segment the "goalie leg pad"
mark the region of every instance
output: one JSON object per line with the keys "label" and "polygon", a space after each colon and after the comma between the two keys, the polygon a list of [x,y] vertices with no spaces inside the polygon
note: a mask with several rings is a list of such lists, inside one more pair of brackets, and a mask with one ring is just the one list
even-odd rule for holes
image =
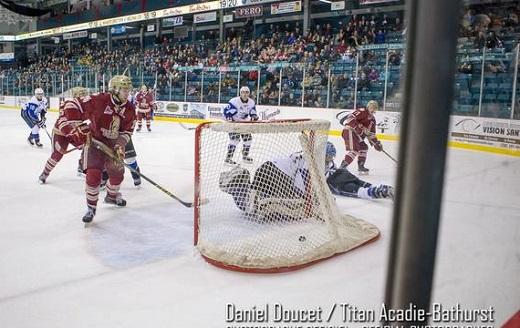
{"label": "goalie leg pad", "polygon": [[250,196],[250,174],[248,170],[244,168],[238,166],[229,171],[221,172],[219,179],[219,186],[220,190],[231,195],[232,195],[235,204],[239,209],[246,212],[249,206]]}

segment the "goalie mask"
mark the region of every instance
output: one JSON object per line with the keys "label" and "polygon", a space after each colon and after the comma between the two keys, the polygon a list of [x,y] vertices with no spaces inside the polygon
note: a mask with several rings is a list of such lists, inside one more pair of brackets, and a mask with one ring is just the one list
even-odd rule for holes
{"label": "goalie mask", "polygon": [[246,102],[248,99],[250,94],[250,90],[247,86],[243,86],[240,90],[240,97],[243,102]]}
{"label": "goalie mask", "polygon": [[109,91],[112,95],[114,102],[118,105],[122,105],[126,103],[128,99],[130,92],[132,89],[132,83],[130,77],[123,75],[115,75],[109,82]]}
{"label": "goalie mask", "polygon": [[144,93],[148,92],[148,89],[146,85],[142,85],[140,91]]}

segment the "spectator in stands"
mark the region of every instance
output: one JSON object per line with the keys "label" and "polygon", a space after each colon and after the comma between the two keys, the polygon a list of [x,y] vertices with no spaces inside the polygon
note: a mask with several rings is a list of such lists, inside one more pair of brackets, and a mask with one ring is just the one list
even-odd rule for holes
{"label": "spectator in stands", "polygon": [[380,44],[385,43],[385,35],[383,31],[384,30],[379,30],[376,35],[375,38],[375,42],[373,43]]}

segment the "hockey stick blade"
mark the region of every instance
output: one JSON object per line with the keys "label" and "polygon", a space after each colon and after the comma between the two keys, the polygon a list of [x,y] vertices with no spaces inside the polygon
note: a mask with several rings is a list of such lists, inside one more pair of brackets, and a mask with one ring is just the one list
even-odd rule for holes
{"label": "hockey stick blade", "polygon": [[147,181],[160,190],[186,207],[190,208],[194,206],[194,203],[190,202],[186,202],[181,199],[143,174],[140,172],[134,169],[129,165],[122,160],[115,156],[112,150],[106,145],[102,142],[93,138],[91,138],[92,143],[96,148],[104,153],[113,160],[123,165],[127,168],[132,172],[138,175],[142,178]]}
{"label": "hockey stick blade", "polygon": [[189,131],[194,130],[197,128],[195,127],[190,127],[185,125],[184,123],[180,122],[179,121],[179,125],[186,130],[191,130]]}

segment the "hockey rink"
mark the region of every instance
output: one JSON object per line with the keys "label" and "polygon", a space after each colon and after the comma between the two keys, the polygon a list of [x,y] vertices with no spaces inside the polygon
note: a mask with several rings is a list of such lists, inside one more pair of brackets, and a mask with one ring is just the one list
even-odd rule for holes
{"label": "hockey rink", "polygon": [[[248,274],[226,271],[207,264],[193,247],[193,213],[145,181],[140,189],[136,189],[127,171],[121,191],[128,202],[127,208],[117,208],[101,203],[106,193],[102,191],[94,225],[85,229],[81,220],[86,209],[83,178],[76,176],[78,150],[66,155],[42,186],[36,182],[50,153],[50,144],[45,132],[41,133],[43,149],[32,148],[26,141],[29,130],[21,118],[18,110],[0,110],[0,173],[0,327],[11,328],[53,327],[142,327],[223,328],[232,324],[226,323],[226,303],[232,303],[242,310],[280,303],[287,309],[311,309],[322,307],[326,313],[334,304],[347,303],[361,309],[379,311],[383,300],[392,214],[392,202],[388,200],[371,201],[336,197],[339,209],[376,225],[381,231],[381,238],[368,245],[302,270],[283,274]],[[432,303],[440,302],[447,307],[459,305],[467,310],[492,306],[495,310],[495,327],[499,327],[520,308],[520,158],[450,148],[449,153]],[[194,131],[189,131],[174,123],[153,121],[152,132],[135,133],[133,138],[142,172],[185,200],[193,198]],[[372,174],[363,178],[369,182],[394,184],[396,165],[384,155],[371,149],[366,164]],[[337,164],[344,154],[342,139],[331,137],[338,151]],[[397,155],[397,142],[382,142],[389,153]],[[338,314],[327,325],[345,325]],[[48,126],[53,125],[57,113],[49,113]],[[349,323],[348,327],[363,327],[365,323]]]}

